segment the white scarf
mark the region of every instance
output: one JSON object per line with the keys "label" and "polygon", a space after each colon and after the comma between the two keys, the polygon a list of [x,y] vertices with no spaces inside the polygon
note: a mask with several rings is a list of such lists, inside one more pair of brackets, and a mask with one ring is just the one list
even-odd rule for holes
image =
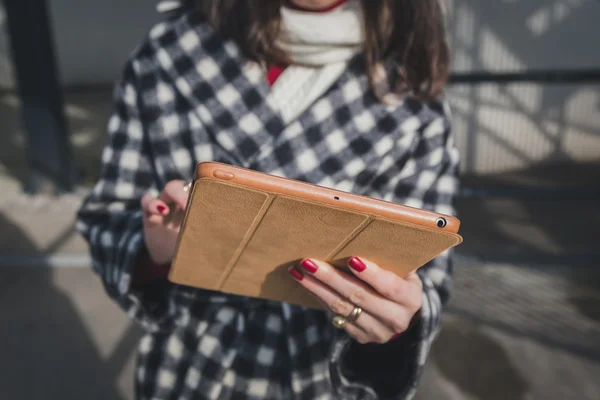
{"label": "white scarf", "polygon": [[[290,123],[315,102],[340,76],[345,71],[348,60],[361,51],[363,43],[362,10],[359,0],[349,0],[344,4],[326,13],[306,12],[282,7],[281,12],[282,29],[278,44],[290,57],[293,64],[286,69],[271,88],[268,98],[271,107],[278,111],[285,122]],[[160,12],[170,12],[182,6],[182,0],[162,0],[157,7]]]}
{"label": "white scarf", "polygon": [[284,121],[289,123],[309,107],[336,81],[345,70],[349,60],[361,51],[363,42],[362,15],[361,6],[357,0],[351,0],[333,10],[325,13],[304,12],[283,7],[281,10],[282,30],[278,44],[290,57],[294,65],[288,66],[272,87],[269,96],[270,105],[279,111]]}
{"label": "white scarf", "polygon": [[361,50],[363,42],[362,12],[361,6],[357,0],[350,0],[331,11],[323,13],[305,12],[283,7],[281,11],[281,17],[282,29],[278,44],[291,58],[295,65],[321,66],[350,59]]}
{"label": "white scarf", "polygon": [[[282,7],[281,12],[282,31],[278,45],[291,56],[293,63],[297,65],[316,66],[321,66],[335,62],[346,61],[359,52],[363,42],[362,11],[358,0],[348,0],[347,2],[331,11],[323,13],[307,12]],[[161,13],[168,13],[181,8],[183,4],[183,0],[160,0],[155,8]]]}

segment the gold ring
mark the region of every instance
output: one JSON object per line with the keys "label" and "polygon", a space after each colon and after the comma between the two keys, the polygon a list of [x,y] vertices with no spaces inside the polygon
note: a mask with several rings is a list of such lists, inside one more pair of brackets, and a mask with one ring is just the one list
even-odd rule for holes
{"label": "gold ring", "polygon": [[183,191],[185,192],[187,192],[191,189],[192,183],[192,182],[191,182],[187,184],[183,187]]}
{"label": "gold ring", "polygon": [[341,315],[335,315],[332,319],[332,323],[335,327],[339,329],[343,329],[345,325],[346,325],[348,321],[347,318]]}
{"label": "gold ring", "polygon": [[355,322],[359,318],[362,313],[362,308],[355,306],[351,313],[346,317],[347,322],[351,322],[351,323]]}

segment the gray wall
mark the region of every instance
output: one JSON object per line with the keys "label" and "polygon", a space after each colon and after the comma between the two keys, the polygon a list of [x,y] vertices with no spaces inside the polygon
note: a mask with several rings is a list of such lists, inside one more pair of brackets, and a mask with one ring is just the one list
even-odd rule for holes
{"label": "gray wall", "polygon": [[600,67],[600,30],[598,26],[600,15],[600,3],[596,0],[513,0],[493,1],[471,0],[451,0],[453,39],[454,69],[464,71],[481,69],[495,71],[519,70],[525,68],[561,68]]}
{"label": "gray wall", "polygon": [[[456,135],[463,154],[463,172],[484,173],[527,168],[542,161],[600,161],[600,85],[522,85],[486,85],[477,87],[457,86],[450,89]],[[453,34],[454,71],[486,70],[491,71],[515,71],[525,69],[600,67],[600,30],[596,24],[600,19],[600,2],[593,0],[508,0],[502,1],[452,0],[450,4]],[[139,40],[158,18],[153,0],[102,0],[79,2],[71,0],[51,0],[51,10],[62,82],[67,86],[110,83],[116,79],[126,57]],[[0,4],[0,88],[13,86],[6,36],[3,32],[4,18]]]}
{"label": "gray wall", "polygon": [[[50,10],[62,83],[68,86],[76,86],[88,84],[106,84],[114,81],[118,75],[126,58],[143,36],[161,16],[155,11],[155,2],[151,0],[88,0],[84,1],[66,0],[53,0],[47,1]],[[10,64],[8,58],[9,52],[5,29],[5,16],[0,3],[0,87],[12,87],[14,83]]]}

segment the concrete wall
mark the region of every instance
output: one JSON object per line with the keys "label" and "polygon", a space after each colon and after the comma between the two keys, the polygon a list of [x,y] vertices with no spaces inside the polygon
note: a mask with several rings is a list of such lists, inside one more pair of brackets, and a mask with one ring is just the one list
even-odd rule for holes
{"label": "concrete wall", "polygon": [[[484,173],[527,168],[543,161],[600,161],[600,85],[521,85],[487,85],[476,87],[460,86],[452,87],[450,93],[455,115],[455,130],[463,155],[463,172]],[[600,19],[600,2],[593,0],[505,0],[500,1],[452,0],[450,4],[453,34],[454,71],[515,71],[530,69],[600,67],[599,34],[597,23]],[[66,0],[52,0],[50,4],[62,82],[67,86],[110,83],[118,76],[125,58],[148,29],[159,17],[154,8],[155,2],[147,0],[112,0],[77,2]],[[12,71],[4,27],[4,17],[0,4],[0,89],[13,87]]]}

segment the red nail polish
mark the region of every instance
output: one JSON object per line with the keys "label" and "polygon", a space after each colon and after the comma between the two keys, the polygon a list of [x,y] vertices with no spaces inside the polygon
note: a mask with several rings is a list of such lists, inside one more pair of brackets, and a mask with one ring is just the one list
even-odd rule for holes
{"label": "red nail polish", "polygon": [[158,213],[164,214],[166,210],[166,208],[164,206],[160,205],[156,207],[158,208],[156,209],[160,212]]}
{"label": "red nail polish", "polygon": [[299,281],[301,281],[304,279],[304,275],[298,270],[294,267],[293,267],[288,270],[288,271],[293,277]]}
{"label": "red nail polish", "polygon": [[313,261],[308,259],[304,259],[300,264],[301,267],[307,271],[314,274],[315,273],[317,272],[318,268],[318,267]]}
{"label": "red nail polish", "polygon": [[349,261],[349,266],[353,269],[358,272],[362,272],[366,269],[366,265],[357,257],[351,257]]}

